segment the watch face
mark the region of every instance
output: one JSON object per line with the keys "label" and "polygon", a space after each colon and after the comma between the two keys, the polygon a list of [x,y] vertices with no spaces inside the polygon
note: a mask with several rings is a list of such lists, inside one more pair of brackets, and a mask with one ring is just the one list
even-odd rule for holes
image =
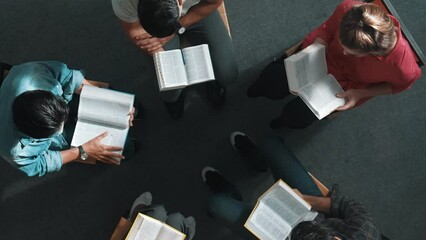
{"label": "watch face", "polygon": [[84,151],[81,155],[81,159],[84,160],[86,160],[88,158],[88,154],[85,152]]}
{"label": "watch face", "polygon": [[80,159],[84,161],[85,160],[88,158],[88,155],[84,150],[82,146],[80,146],[78,147],[80,155]]}
{"label": "watch face", "polygon": [[181,27],[178,31],[179,34],[183,34],[184,33],[186,29],[183,27]]}

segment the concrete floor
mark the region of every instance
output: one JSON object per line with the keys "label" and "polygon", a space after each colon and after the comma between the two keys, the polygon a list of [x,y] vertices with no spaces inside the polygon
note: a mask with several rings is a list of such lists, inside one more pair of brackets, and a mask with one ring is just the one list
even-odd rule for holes
{"label": "concrete floor", "polygon": [[[255,174],[234,153],[228,141],[229,132],[241,129],[259,140],[270,135],[281,136],[309,170],[327,185],[340,183],[343,193],[364,203],[382,231],[392,239],[426,239],[424,219],[426,191],[424,186],[426,169],[424,139],[426,133],[425,86],[424,75],[410,90],[394,96],[377,97],[362,107],[340,114],[335,120],[324,120],[304,130],[286,130],[272,131],[268,126],[270,120],[279,114],[283,103],[263,99],[249,100],[245,95],[246,88],[257,76],[263,66],[327,18],[339,1],[310,1],[306,0],[292,1],[225,1],[241,73],[239,82],[230,88],[226,106],[221,109],[212,108],[206,100],[203,91],[189,90],[184,117],[178,121],[171,120],[166,113],[158,93],[157,85],[152,77],[153,69],[150,59],[139,52],[126,38],[113,14],[109,1],[91,0],[58,1],[32,0],[2,1],[0,12],[0,60],[14,64],[37,60],[60,60],[75,68],[84,68],[89,78],[109,82],[121,90],[136,93],[147,110],[146,117],[135,125],[132,134],[139,138],[142,144],[141,153],[119,166],[70,164],[57,173],[41,178],[26,178],[0,160],[0,239],[108,239],[121,215],[139,194],[148,190],[154,194],[154,202],[164,203],[169,212],[179,211],[186,215],[193,215],[197,221],[196,240],[240,239],[206,214],[206,202],[209,192],[200,179],[200,169],[206,165],[213,165],[241,188],[247,201],[252,201],[273,182],[268,174]],[[426,21],[424,17],[426,1],[422,0],[392,1],[422,50],[426,52]]]}

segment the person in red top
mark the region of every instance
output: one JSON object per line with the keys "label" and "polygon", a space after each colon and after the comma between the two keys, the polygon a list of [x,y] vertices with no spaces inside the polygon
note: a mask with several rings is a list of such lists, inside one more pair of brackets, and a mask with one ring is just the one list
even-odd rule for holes
{"label": "person in red top", "polygon": [[[336,96],[347,99],[345,105],[338,108],[338,112],[359,106],[374,96],[398,93],[409,88],[421,75],[421,71],[416,62],[415,55],[406,39],[402,34],[399,23],[396,18],[385,13],[382,8],[374,4],[353,0],[344,0],[337,7],[332,15],[320,26],[308,34],[302,44],[302,49],[317,41],[326,46],[326,55],[328,70],[337,80],[345,91]],[[299,98],[288,103],[284,108],[281,116],[271,122],[271,127],[276,128],[285,126],[294,127],[307,127],[317,119]]]}

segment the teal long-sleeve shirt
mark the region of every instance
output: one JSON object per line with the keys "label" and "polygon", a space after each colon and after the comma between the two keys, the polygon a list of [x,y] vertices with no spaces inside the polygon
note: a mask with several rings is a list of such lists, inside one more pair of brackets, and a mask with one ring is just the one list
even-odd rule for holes
{"label": "teal long-sleeve shirt", "polygon": [[29,176],[42,176],[48,172],[59,171],[62,166],[62,158],[60,151],[69,148],[69,145],[61,134],[54,134],[48,138],[34,139],[20,132],[16,127],[13,121],[12,106],[15,98],[24,92],[35,90],[45,90],[63,98],[67,102],[71,101],[73,94],[81,85],[84,79],[83,74],[79,71],[70,69],[63,63],[52,61],[46,61],[44,62],[30,62],[14,66],[5,79],[0,89],[0,155],[13,166],[22,171]]}

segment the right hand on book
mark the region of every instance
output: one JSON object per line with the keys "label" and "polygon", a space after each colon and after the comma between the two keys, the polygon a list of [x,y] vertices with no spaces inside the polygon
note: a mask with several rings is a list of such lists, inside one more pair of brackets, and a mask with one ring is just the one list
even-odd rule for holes
{"label": "right hand on book", "polygon": [[125,157],[121,155],[114,152],[115,151],[121,151],[122,149],[121,147],[115,146],[111,146],[101,143],[102,139],[104,139],[108,134],[108,132],[105,132],[100,135],[82,145],[84,149],[88,154],[91,157],[98,161],[103,162],[109,164],[118,164],[117,159],[116,161],[117,158],[122,159],[126,158]]}

